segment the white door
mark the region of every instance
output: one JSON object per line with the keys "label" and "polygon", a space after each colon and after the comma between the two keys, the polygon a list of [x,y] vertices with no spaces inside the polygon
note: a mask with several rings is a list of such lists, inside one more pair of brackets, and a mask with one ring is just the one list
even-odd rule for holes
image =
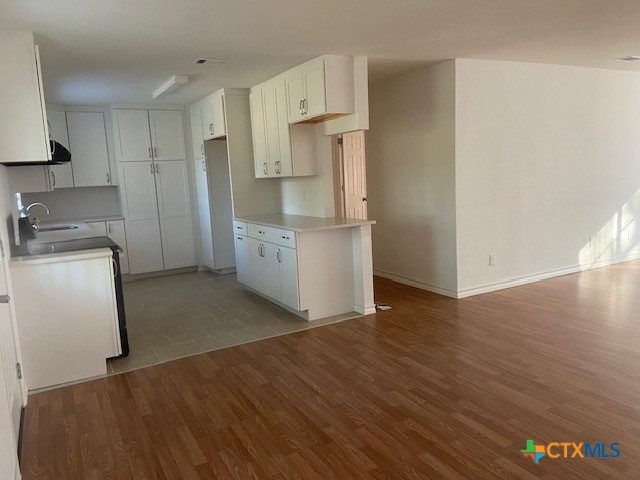
{"label": "white door", "polygon": [[76,187],[105,186],[111,185],[111,177],[106,139],[106,132],[103,112],[66,112],[70,147],[72,153],[74,181]]}
{"label": "white door", "polygon": [[121,272],[123,274],[129,273],[129,266],[128,262],[126,234],[125,226],[123,221],[106,221],[107,232],[107,236],[115,242],[119,246],[122,251],[119,255]]}
{"label": "white door", "polygon": [[255,178],[264,178],[269,176],[268,168],[267,149],[264,116],[264,111],[262,99],[262,94],[260,89],[256,89],[254,92],[250,93],[250,98],[251,120],[254,157]]}
{"label": "white door", "polygon": [[282,294],[280,276],[280,250],[277,245],[269,243],[264,243],[264,254],[266,261],[266,274],[267,278],[265,294],[276,300],[280,301]]}
{"label": "white door", "polygon": [[270,176],[280,176],[280,168],[279,170],[280,158],[279,131],[278,126],[278,116],[275,89],[273,84],[262,89],[262,101],[264,112],[264,120],[267,149],[267,168]]}
{"label": "white door", "polygon": [[345,216],[348,218],[363,219],[367,219],[366,165],[364,131],[343,134],[343,143],[342,147],[343,155],[344,187]]}
{"label": "white door", "polygon": [[147,110],[113,110],[115,135],[116,138],[115,147],[117,158],[121,161],[148,161],[152,159],[151,142],[149,123],[149,119]]}
{"label": "white door", "polygon": [[252,275],[251,251],[250,238],[236,234],[235,239],[236,265],[237,276],[238,282],[251,286],[252,284]]}
{"label": "white door", "polygon": [[249,239],[250,243],[252,278],[252,287],[263,293],[267,291],[267,283],[268,279],[267,274],[267,269],[264,243],[254,239]]}
{"label": "white door", "polygon": [[298,279],[297,258],[297,254],[295,249],[284,247],[279,247],[280,255],[279,254],[280,266],[281,294],[281,301],[286,305],[299,311],[299,294]]}
{"label": "white door", "polygon": [[196,265],[191,216],[187,166],[186,161],[161,161],[155,162],[156,170],[156,180],[163,255],[165,269],[171,269]]}
{"label": "white door", "polygon": [[194,158],[200,158],[205,156],[204,143],[202,129],[202,117],[199,103],[190,107],[190,116],[193,150]]}
{"label": "white door", "polygon": [[212,235],[211,213],[209,199],[209,191],[207,179],[207,162],[206,158],[196,158],[194,164],[194,168],[196,179],[197,196],[198,214],[200,222],[201,242],[204,266],[212,269],[216,268],[215,264],[214,249]]}
{"label": "white door", "polygon": [[157,160],[177,160],[186,158],[184,140],[184,132],[181,111],[159,110],[149,110],[150,127],[154,159]]}
{"label": "white door", "polygon": [[305,110],[304,118],[311,117],[326,113],[326,98],[324,61],[319,61],[308,68],[305,68],[304,73],[305,95],[305,103],[303,106]]}
{"label": "white door", "polygon": [[201,110],[202,130],[204,139],[207,140],[213,138],[214,132],[214,118],[212,102],[211,98],[206,98],[201,105]]}
{"label": "white door", "polygon": [[279,82],[275,88],[275,92],[277,119],[277,127],[279,142],[279,166],[280,175],[285,177],[293,175],[293,171],[291,139],[291,128],[289,124],[287,110],[287,96],[285,86],[283,82]]}
{"label": "white door", "polygon": [[[68,137],[66,116],[64,111],[47,110],[47,117],[49,124],[49,131],[50,139],[56,141],[69,150],[70,150]],[[66,188],[74,186],[72,167],[72,161],[61,165],[53,165],[49,167],[51,178],[51,184],[53,188]]]}
{"label": "white door", "polygon": [[[16,368],[19,358],[17,343],[17,331],[14,319],[14,313],[9,302],[11,301],[6,267],[5,248],[0,248],[0,360],[3,370],[0,374],[4,378],[0,380],[4,385],[5,394],[0,396],[1,409],[6,405],[8,409],[13,440],[17,446],[22,403],[22,386],[18,377]],[[7,432],[2,432],[1,437]]]}
{"label": "white door", "polygon": [[297,70],[289,73],[285,78],[286,89],[287,93],[288,113],[288,117],[289,123],[297,122],[304,118],[302,111],[302,103],[305,97],[304,88],[304,79],[302,70]]}
{"label": "white door", "polygon": [[163,257],[156,192],[154,164],[150,161],[145,162],[124,162],[120,164],[121,179],[120,186],[122,190],[128,243],[129,266],[131,274],[136,274],[164,270]]}
{"label": "white door", "polygon": [[226,135],[226,127],[224,111],[224,99],[222,95],[221,95],[212,102],[213,116],[213,137],[216,138]]}

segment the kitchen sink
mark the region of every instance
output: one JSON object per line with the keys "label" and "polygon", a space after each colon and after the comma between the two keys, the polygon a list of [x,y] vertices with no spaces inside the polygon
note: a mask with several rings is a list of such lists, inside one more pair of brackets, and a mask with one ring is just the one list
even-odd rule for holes
{"label": "kitchen sink", "polygon": [[65,225],[67,226],[47,227],[42,227],[38,229],[38,232],[46,232],[63,231],[74,230],[80,228],[76,225]]}

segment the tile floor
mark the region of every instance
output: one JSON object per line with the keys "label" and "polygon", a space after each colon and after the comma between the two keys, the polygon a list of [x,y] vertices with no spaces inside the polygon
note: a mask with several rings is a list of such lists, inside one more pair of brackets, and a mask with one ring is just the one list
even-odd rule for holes
{"label": "tile floor", "polygon": [[186,356],[303,330],[361,316],[355,312],[310,323],[251,292],[237,282],[235,274],[221,276],[210,272],[195,272],[133,281],[124,284],[125,305],[131,353],[128,357],[109,361],[109,373],[119,373],[156,364]]}

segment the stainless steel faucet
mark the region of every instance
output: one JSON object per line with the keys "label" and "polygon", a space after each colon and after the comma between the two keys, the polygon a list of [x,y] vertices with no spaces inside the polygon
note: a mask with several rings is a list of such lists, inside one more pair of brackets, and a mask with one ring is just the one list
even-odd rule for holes
{"label": "stainless steel faucet", "polygon": [[41,206],[46,210],[46,214],[49,215],[50,214],[50,210],[49,209],[45,204],[38,202],[34,202],[26,207],[25,211],[28,212],[29,212],[30,209],[35,206]]}

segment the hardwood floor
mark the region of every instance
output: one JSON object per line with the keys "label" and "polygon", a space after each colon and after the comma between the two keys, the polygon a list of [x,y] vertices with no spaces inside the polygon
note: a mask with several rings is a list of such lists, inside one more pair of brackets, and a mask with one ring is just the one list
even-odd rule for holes
{"label": "hardwood floor", "polygon": [[[23,478],[75,479],[132,478],[187,479],[227,478],[248,479],[446,478],[450,479],[511,478],[571,479],[640,478],[640,262],[632,262],[457,301],[376,278],[376,300],[389,303],[393,309],[363,318],[199,355],[112,377],[34,395],[27,406],[22,459]],[[551,442],[620,442],[620,458],[542,458],[538,466],[520,453],[529,438],[540,444]]]}

